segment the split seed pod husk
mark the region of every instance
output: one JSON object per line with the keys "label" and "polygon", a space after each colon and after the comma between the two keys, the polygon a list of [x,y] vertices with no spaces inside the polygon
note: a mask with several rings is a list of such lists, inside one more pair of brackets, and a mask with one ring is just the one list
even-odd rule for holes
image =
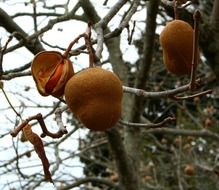
{"label": "split seed pod husk", "polygon": [[68,106],[75,115],[87,128],[97,131],[104,131],[114,126],[121,116],[121,104],[123,92],[121,80],[112,72],[105,70],[99,67],[94,67],[83,70],[73,76],[67,83],[65,89],[65,99]]}
{"label": "split seed pod husk", "polygon": [[73,76],[74,72],[72,64],[70,60],[68,59],[63,57],[63,56],[60,52],[54,51],[42,51],[35,56],[32,62],[31,69],[32,75],[36,84],[37,88],[39,92],[42,96],[46,96],[51,95],[55,97],[61,97],[64,93],[65,84],[66,84],[69,79]]}
{"label": "split seed pod husk", "polygon": [[177,75],[181,75],[190,74],[191,72],[192,63],[193,49],[193,29],[187,22],[180,20],[176,19],[168,23],[167,24],[163,30],[160,35],[160,43],[163,50],[163,59],[167,69],[172,73]]}

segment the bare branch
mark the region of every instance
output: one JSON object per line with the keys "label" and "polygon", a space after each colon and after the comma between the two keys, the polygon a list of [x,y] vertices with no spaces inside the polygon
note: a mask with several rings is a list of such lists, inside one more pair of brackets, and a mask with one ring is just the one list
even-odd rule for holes
{"label": "bare branch", "polygon": [[205,129],[199,130],[188,130],[184,129],[168,128],[153,128],[149,129],[143,132],[146,134],[148,133],[159,134],[166,134],[186,136],[202,137],[205,138],[211,138],[218,141],[219,139],[219,135],[210,131]]}
{"label": "bare branch", "polygon": [[[66,130],[66,128],[63,123],[62,118],[62,113],[63,111],[59,108],[58,107],[55,111],[55,121],[56,121],[59,128],[59,131],[63,131],[64,134],[65,132],[65,134],[69,132]],[[67,107],[66,108],[67,110]]]}
{"label": "bare branch", "polygon": [[33,120],[37,120],[39,123],[42,129],[43,133],[42,132],[41,137],[49,136],[53,138],[59,138],[63,136],[63,135],[67,133],[66,129],[64,127],[63,131],[61,128],[57,133],[52,133],[49,131],[48,130],[45,124],[43,119],[42,114],[38,113],[40,114],[37,114],[28,118],[22,122],[19,126],[9,133],[14,137],[16,137],[21,130],[31,121]]}
{"label": "bare branch", "polygon": [[201,14],[200,11],[196,10],[193,17],[194,21],[194,25],[193,38],[193,45],[192,60],[192,64],[190,80],[190,87],[191,91],[194,91],[196,88],[196,81],[195,83],[196,77],[196,68],[198,64],[199,60],[199,32],[200,34],[199,27],[201,18]]}
{"label": "bare branch", "polygon": [[94,177],[86,177],[88,178],[76,179],[76,182],[71,184],[61,188],[63,189],[61,190],[67,190],[71,189],[75,187],[78,187],[83,184],[91,182],[96,182],[100,184],[103,184],[114,189],[117,189],[117,185],[107,179]]}
{"label": "bare branch", "polygon": [[31,76],[31,71],[27,71],[25,72],[19,72],[11,73],[7,72],[7,74],[2,75],[2,78],[1,76],[2,80],[10,80],[18,77]]}
{"label": "bare branch", "polygon": [[[11,27],[7,30],[12,33],[12,32],[16,31],[20,31],[22,32],[18,32],[23,36],[21,39],[21,37],[17,40],[21,40],[18,43],[11,47],[6,50],[5,53],[12,51],[23,46],[24,45],[34,54],[39,53],[37,52],[42,51],[44,50],[40,43],[37,43],[38,45],[37,47],[36,45],[37,40],[34,40],[38,38],[38,36],[49,30],[56,24],[60,22],[66,21],[74,18],[75,17],[75,13],[78,9],[79,7],[77,4],[69,13],[56,18],[57,19],[54,19],[50,20],[46,26],[40,29],[40,30],[29,36],[20,28],[15,28],[18,27],[13,21],[11,21],[11,25],[8,27]],[[3,20],[11,19],[10,16],[1,9],[0,10],[0,18],[3,17],[5,18],[3,19]],[[28,45],[33,39],[34,41],[35,44],[33,45],[32,43],[29,47]],[[25,40],[25,41],[23,40],[24,38]],[[4,17],[8,17],[6,18]],[[7,22],[6,24],[8,24]]]}
{"label": "bare branch", "polygon": [[94,26],[97,34],[97,40],[96,57],[98,57],[100,60],[101,56],[103,49],[104,38],[103,31],[107,25],[110,21],[117,13],[123,6],[127,1],[128,0],[119,0],[110,10],[107,15],[103,18]]}
{"label": "bare branch", "polygon": [[153,128],[157,128],[162,126],[166,124],[167,123],[171,122],[176,121],[176,118],[172,117],[168,117],[166,118],[162,121],[158,123],[134,123],[126,121],[120,120],[119,123],[121,123],[123,125],[133,127],[141,127],[146,129]]}

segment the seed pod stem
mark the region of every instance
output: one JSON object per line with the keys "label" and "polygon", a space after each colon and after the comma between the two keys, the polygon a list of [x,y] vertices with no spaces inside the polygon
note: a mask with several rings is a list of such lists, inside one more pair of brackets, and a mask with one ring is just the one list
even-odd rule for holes
{"label": "seed pod stem", "polygon": [[85,45],[87,49],[89,56],[89,67],[94,67],[95,65],[96,60],[95,57],[95,51],[92,46],[91,39],[91,25],[92,27],[91,23],[88,23],[88,25],[86,31],[82,34],[81,34],[71,42],[66,50],[63,55],[64,58],[68,58],[69,54],[69,53],[74,45],[76,43],[77,43],[80,38],[84,38],[85,42]]}
{"label": "seed pod stem", "polygon": [[196,10],[193,16],[194,21],[193,42],[193,47],[192,64],[190,80],[190,87],[191,91],[194,91],[196,87],[195,83],[196,77],[196,69],[199,59],[199,35],[200,31],[199,26],[200,24],[201,14],[199,10]]}
{"label": "seed pod stem", "polygon": [[178,9],[178,5],[179,5],[177,0],[174,0],[174,5],[173,3],[174,11],[174,19],[178,19],[179,18]]}

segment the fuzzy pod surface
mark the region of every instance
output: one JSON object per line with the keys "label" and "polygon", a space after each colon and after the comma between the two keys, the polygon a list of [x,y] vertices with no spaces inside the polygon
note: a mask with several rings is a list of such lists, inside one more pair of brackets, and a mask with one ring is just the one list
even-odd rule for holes
{"label": "fuzzy pod surface", "polygon": [[88,68],[79,72],[72,77],[67,83],[65,87],[65,99],[67,104],[71,110],[80,120],[87,128],[97,131],[104,131],[114,126],[121,116],[121,104],[123,92],[122,88],[122,84],[118,76],[111,72],[98,67],[93,68]]}
{"label": "fuzzy pod surface", "polygon": [[163,50],[163,57],[164,65],[165,63],[167,69],[172,73],[179,76],[182,75],[190,74],[192,65],[193,47],[193,29],[187,22],[180,20],[177,20],[177,19],[167,23],[160,35],[160,43]]}

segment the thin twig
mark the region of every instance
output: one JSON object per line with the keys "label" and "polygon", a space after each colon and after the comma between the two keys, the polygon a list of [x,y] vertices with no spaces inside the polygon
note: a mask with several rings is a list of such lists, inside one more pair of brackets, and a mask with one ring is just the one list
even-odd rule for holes
{"label": "thin twig", "polygon": [[10,35],[8,39],[5,44],[5,45],[0,51],[0,79],[3,73],[3,57],[9,43],[13,38],[13,35]]}
{"label": "thin twig", "polygon": [[86,30],[83,34],[81,34],[77,37],[71,42],[66,50],[63,54],[64,59],[65,58],[69,57],[70,53],[71,50],[75,43],[77,43],[79,39],[83,37],[85,41],[85,45],[87,49],[89,56],[89,67],[94,67],[94,65],[96,61],[94,53],[94,50],[92,46],[91,37],[91,25],[89,22]]}
{"label": "thin twig", "polygon": [[34,0],[32,0],[33,8],[33,20],[34,26],[34,30],[36,33],[38,29],[36,28],[38,28],[37,21],[37,12],[36,7],[37,9],[36,5],[36,1]]}
{"label": "thin twig", "polygon": [[214,139],[218,141],[219,139],[219,135],[215,133],[205,129],[199,130],[180,129],[172,128],[163,127],[161,128],[151,128],[147,130],[143,131],[147,134],[147,133],[160,134],[164,135],[165,134],[177,135],[188,136],[200,137]]}
{"label": "thin twig", "polygon": [[[188,84],[177,88],[163,91],[155,92],[148,92],[142,89],[133,88],[131,87],[123,86],[123,91],[126,93],[130,93],[134,94],[138,96],[142,96],[146,98],[156,98],[167,97],[167,98],[171,96],[172,95],[173,95],[184,92],[188,90],[189,90],[190,85]],[[200,80],[196,80],[197,84],[200,83]]]}
{"label": "thin twig", "polygon": [[110,21],[118,12],[123,6],[127,1],[128,0],[119,0],[110,10],[105,17],[104,17],[94,26],[97,36],[97,41],[96,56],[99,60],[101,58],[102,50],[103,52],[104,35],[103,31],[104,29]]}
{"label": "thin twig", "polygon": [[3,87],[3,84],[2,81],[0,87],[8,103],[17,116],[22,120],[21,114],[16,111],[16,110],[10,101]]}
{"label": "thin twig", "polygon": [[[161,1],[164,5],[174,7],[174,1],[170,0],[161,0]],[[180,6],[185,4],[189,1],[192,1],[190,0],[177,0],[179,1],[178,4],[179,6],[180,4]],[[185,7],[183,6],[181,7],[179,8],[181,8]]]}
{"label": "thin twig", "polygon": [[92,46],[91,37],[91,23],[88,23],[88,26],[86,32],[84,33],[84,37],[85,43],[89,56],[89,67],[94,67],[96,62],[95,55],[95,51]]}
{"label": "thin twig", "polygon": [[66,50],[63,54],[63,58],[65,58],[69,57],[69,54],[71,50],[75,43],[77,43],[80,38],[84,37],[84,34],[81,34],[71,42]]}
{"label": "thin twig", "polygon": [[179,18],[178,7],[178,1],[176,0],[174,0],[174,19],[178,19]]}
{"label": "thin twig", "polygon": [[125,125],[131,127],[142,127],[147,129],[152,128],[156,128],[160,127],[169,122],[177,121],[176,120],[176,118],[172,117],[168,117],[166,118],[162,121],[158,123],[134,123],[122,120],[119,121],[120,124]]}
{"label": "thin twig", "polygon": [[[79,6],[79,2],[78,2],[71,11],[67,14],[65,14],[54,19],[49,20],[47,25],[39,30],[33,34],[27,37],[23,35],[22,39],[19,39],[19,42],[6,50],[5,53],[11,52],[12,51],[22,46],[26,43],[27,44],[32,42],[32,40],[38,38],[38,36],[51,29],[55,24],[68,20],[72,19],[76,17],[75,12],[78,10]],[[80,15],[79,17],[81,18]]]}
{"label": "thin twig", "polygon": [[199,10],[196,10],[193,16],[194,22],[193,40],[193,46],[192,63],[191,73],[190,82],[190,88],[192,91],[195,90],[196,86],[195,84],[196,76],[196,69],[198,64],[199,58],[199,28],[201,16],[201,14]]}
{"label": "thin twig", "polygon": [[49,131],[48,130],[45,124],[41,113],[39,113],[35,115],[30,117],[25,120],[16,128],[12,131],[9,133],[14,137],[16,137],[21,130],[31,121],[33,120],[37,120],[39,123],[43,132],[41,135],[41,137],[49,136],[53,138],[59,138],[63,136],[63,135],[67,133],[67,131],[65,130],[58,130],[58,132],[54,133],[53,133]]}
{"label": "thin twig", "polygon": [[193,99],[193,98],[202,96],[208,94],[210,94],[214,91],[210,89],[208,90],[198,93],[191,95],[185,96],[179,97],[181,96],[169,96],[171,99],[176,100],[182,100]]}
{"label": "thin twig", "polygon": [[136,21],[133,22],[133,27],[130,34],[128,36],[128,44],[130,45],[132,42],[134,31],[135,31]]}

